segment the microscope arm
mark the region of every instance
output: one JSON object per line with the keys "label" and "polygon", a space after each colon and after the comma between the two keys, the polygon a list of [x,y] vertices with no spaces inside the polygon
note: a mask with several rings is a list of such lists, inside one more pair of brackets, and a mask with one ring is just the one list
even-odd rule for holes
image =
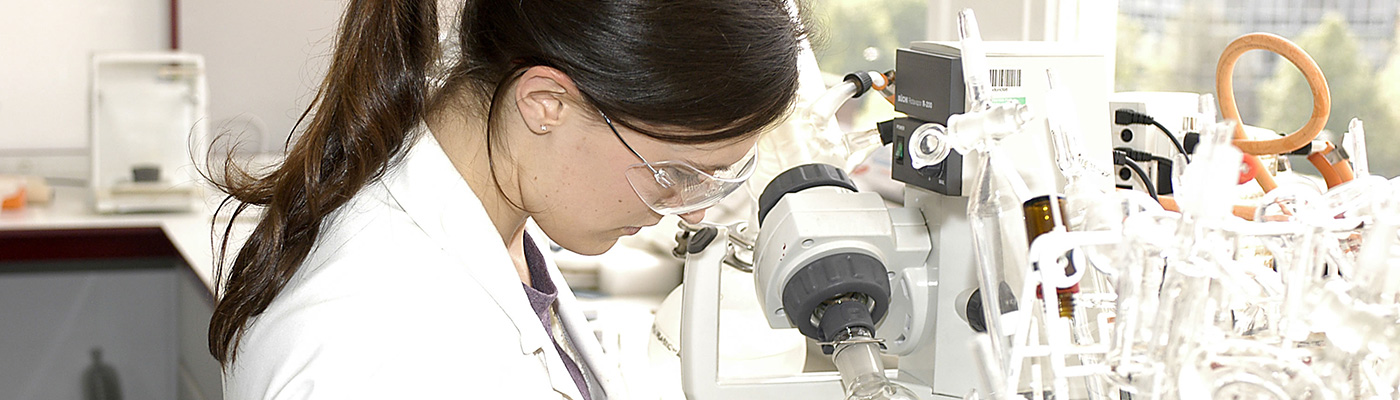
{"label": "microscope arm", "polygon": [[[728,235],[722,228],[706,227],[716,231],[712,242],[705,244],[694,240],[689,244],[684,281],[680,349],[682,387],[688,399],[777,398],[801,398],[812,399],[833,398],[843,393],[840,380],[834,378],[835,373],[807,374],[779,379],[760,379],[721,382],[718,378],[720,281],[722,261],[726,254]],[[707,236],[697,232],[692,238]]]}

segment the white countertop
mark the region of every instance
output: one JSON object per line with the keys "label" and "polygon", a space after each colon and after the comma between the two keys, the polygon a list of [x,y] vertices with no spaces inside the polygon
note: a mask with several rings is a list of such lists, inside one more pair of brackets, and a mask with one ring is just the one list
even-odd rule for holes
{"label": "white countertop", "polygon": [[[83,229],[129,228],[160,228],[196,275],[213,291],[214,251],[228,222],[226,216],[216,221],[212,218],[222,196],[209,196],[204,202],[193,205],[194,211],[181,213],[97,214],[90,203],[88,188],[56,187],[53,201],[46,204],[31,204],[21,210],[0,210],[0,231],[41,231]],[[603,309],[637,309],[649,313],[659,304],[663,295],[643,295],[645,296],[599,297],[584,296],[581,300],[592,310]],[[256,223],[250,210],[234,224],[234,239],[229,246],[231,252],[236,250],[243,239]]]}
{"label": "white countertop", "polygon": [[[132,228],[157,228],[161,229],[186,262],[213,293],[214,248],[217,244],[212,217],[221,197],[212,196],[205,201],[193,201],[193,211],[180,213],[114,214],[97,214],[90,203],[90,191],[84,187],[55,187],[53,202],[45,204],[30,204],[21,210],[0,210],[0,231],[35,231],[81,229]],[[255,221],[240,219],[235,226],[235,234],[240,240],[253,226]],[[224,218],[217,222],[220,236],[228,220]]]}
{"label": "white countertop", "polygon": [[[210,196],[203,202],[193,206],[194,211],[181,213],[115,214],[97,214],[91,204],[88,188],[56,187],[53,201],[46,204],[31,204],[21,210],[0,210],[0,232],[119,229],[124,228],[159,228],[210,292],[214,293],[214,250],[228,222],[227,217],[216,221],[212,218],[222,196]],[[631,379],[634,389],[652,398],[661,397],[662,390],[673,397],[679,393],[678,375],[664,381],[650,381],[656,378],[649,370],[654,367],[648,357],[648,343],[652,333],[653,316],[665,295],[659,294],[624,296],[581,296],[582,305],[606,351],[616,356],[626,374],[638,379]],[[250,214],[233,225],[235,240],[230,243],[230,251],[235,251],[256,222]]]}

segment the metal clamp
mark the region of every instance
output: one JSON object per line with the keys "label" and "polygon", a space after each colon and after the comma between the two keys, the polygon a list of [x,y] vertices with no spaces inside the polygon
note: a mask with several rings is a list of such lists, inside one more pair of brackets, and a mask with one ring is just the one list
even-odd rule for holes
{"label": "metal clamp", "polygon": [[749,237],[749,224],[745,221],[739,221],[727,224],[720,224],[702,221],[698,224],[691,224],[682,220],[678,225],[682,230],[676,234],[677,247],[673,249],[672,254],[679,258],[684,258],[688,251],[689,237],[702,228],[709,227],[724,228],[729,240],[723,263],[745,272],[753,272],[752,260],[756,235]]}
{"label": "metal clamp", "polygon": [[884,347],[885,339],[869,337],[857,337],[859,338],[854,338],[829,342],[817,342],[818,345],[825,346],[835,346],[843,344],[864,344],[869,343],[880,344],[883,349]]}

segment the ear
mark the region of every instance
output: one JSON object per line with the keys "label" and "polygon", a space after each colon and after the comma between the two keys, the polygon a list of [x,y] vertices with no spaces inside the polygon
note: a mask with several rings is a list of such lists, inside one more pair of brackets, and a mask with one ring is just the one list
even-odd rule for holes
{"label": "ear", "polygon": [[577,89],[570,78],[561,71],[554,68],[543,66],[535,66],[527,69],[517,81],[515,91],[515,102],[525,125],[533,132],[540,134],[547,133],[561,122],[568,106],[565,97],[572,93],[577,93]]}

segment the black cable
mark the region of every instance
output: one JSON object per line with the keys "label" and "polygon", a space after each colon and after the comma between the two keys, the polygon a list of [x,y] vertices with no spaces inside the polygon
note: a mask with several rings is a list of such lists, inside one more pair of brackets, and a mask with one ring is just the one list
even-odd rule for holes
{"label": "black cable", "polygon": [[1122,152],[1127,159],[1138,162],[1150,162],[1162,157],[1157,156],[1148,152],[1137,150],[1130,147],[1117,147],[1112,150],[1118,152]]}
{"label": "black cable", "polygon": [[1120,150],[1114,150],[1114,164],[1127,166],[1136,174],[1145,187],[1147,192],[1154,200],[1158,200],[1158,194],[1154,185],[1150,183],[1144,170],[1134,161],[1130,159],[1127,152]]}
{"label": "black cable", "polygon": [[1145,162],[1152,162],[1156,164],[1158,181],[1156,184],[1158,195],[1166,195],[1174,192],[1173,186],[1171,180],[1174,162],[1169,158],[1160,156],[1128,147],[1117,147],[1113,149],[1116,152],[1121,152],[1128,160],[1140,163]]}
{"label": "black cable", "polygon": [[1174,162],[1169,158],[1154,155],[1153,159],[1157,167],[1158,188],[1157,189],[1159,195],[1170,195],[1174,193],[1174,186],[1172,180],[1174,173]]}
{"label": "black cable", "polygon": [[1158,196],[1156,188],[1147,179],[1145,171],[1134,161],[1126,160],[1127,161],[1125,165],[1131,169],[1139,178],[1142,182],[1148,193],[1154,200],[1158,200]]}
{"label": "black cable", "polygon": [[1121,125],[1144,124],[1149,124],[1158,128],[1171,141],[1174,146],[1185,159],[1187,163],[1191,162],[1190,155],[1177,137],[1168,129],[1150,116],[1131,109],[1123,109],[1115,110],[1115,123]]}
{"label": "black cable", "polygon": [[1191,163],[1190,155],[1185,149],[1183,145],[1166,127],[1154,120],[1153,119],[1152,125],[1156,126],[1171,141],[1174,146],[1185,159],[1187,163]]}

